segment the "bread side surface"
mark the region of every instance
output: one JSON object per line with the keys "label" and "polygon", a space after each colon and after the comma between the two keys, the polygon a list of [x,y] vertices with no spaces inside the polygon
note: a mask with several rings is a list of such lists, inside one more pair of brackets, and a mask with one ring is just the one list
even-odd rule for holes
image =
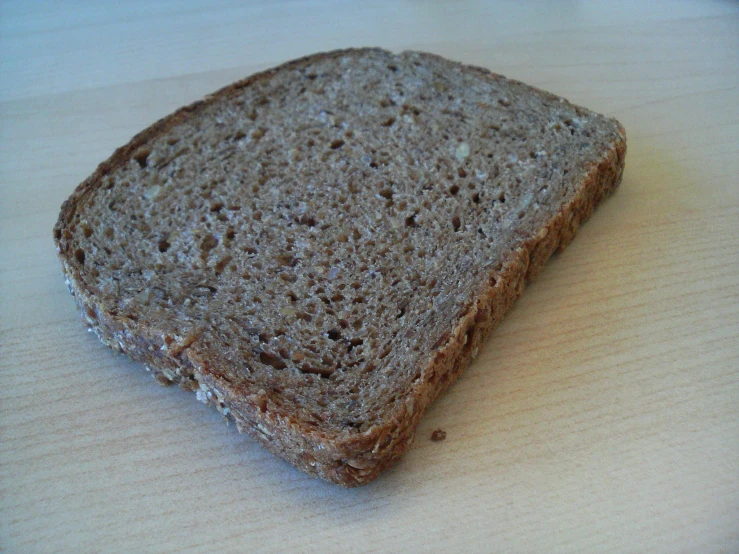
{"label": "bread side surface", "polygon": [[[308,473],[349,487],[369,482],[403,456],[425,407],[454,381],[507,310],[554,251],[565,246],[597,205],[621,182],[626,142],[621,125],[553,96],[478,68],[465,67],[430,55],[365,49],[322,54],[298,60],[234,84],[161,120],[116,151],[64,204],[54,234],[67,282],[86,319],[104,343],[146,364],[161,383],[178,382],[211,404],[266,447]],[[238,174],[241,180],[222,179],[265,158],[274,164]],[[311,141],[322,146],[314,151],[301,148]],[[476,121],[495,110],[483,128]],[[196,167],[221,167],[211,173]]]}

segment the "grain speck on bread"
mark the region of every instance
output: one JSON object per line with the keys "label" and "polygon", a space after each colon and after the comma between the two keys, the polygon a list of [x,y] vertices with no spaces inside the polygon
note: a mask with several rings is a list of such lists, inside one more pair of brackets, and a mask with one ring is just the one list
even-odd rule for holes
{"label": "grain speck on bread", "polygon": [[426,407],[457,378],[497,323],[554,251],[565,247],[596,206],[619,184],[624,164],[625,134],[617,122],[505,77],[423,53],[358,49],[320,54],[297,60],[234,84],[159,121],[116,151],[65,201],[53,233],[65,275],[86,320],[104,343],[146,364],[159,382],[176,382],[216,408],[270,450],[308,473],[347,486],[368,483],[402,456]]}

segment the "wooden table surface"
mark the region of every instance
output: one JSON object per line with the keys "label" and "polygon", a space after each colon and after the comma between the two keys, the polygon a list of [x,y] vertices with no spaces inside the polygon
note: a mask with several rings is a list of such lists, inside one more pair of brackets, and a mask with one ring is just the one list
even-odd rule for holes
{"label": "wooden table surface", "polygon": [[[163,2],[1,2],[0,17],[0,547],[8,552],[355,552],[739,552],[739,5],[735,2],[481,2],[391,1],[359,3],[304,1],[171,1]],[[567,251],[550,262],[457,384],[426,413],[411,451],[398,466],[367,487],[347,490],[307,477],[223,423],[219,415],[179,389],[157,387],[142,367],[106,349],[83,327],[64,284],[50,233],[62,201],[113,149],[159,117],[234,80],[288,59],[333,48],[362,45],[428,50],[520,79],[620,119],[628,133],[627,167],[620,191],[605,203]],[[443,443],[430,442],[431,430],[441,427],[449,434]]]}

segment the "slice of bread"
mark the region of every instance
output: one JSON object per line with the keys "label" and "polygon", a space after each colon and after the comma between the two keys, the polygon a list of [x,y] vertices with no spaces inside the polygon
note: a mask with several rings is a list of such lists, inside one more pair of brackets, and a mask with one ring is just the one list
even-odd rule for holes
{"label": "slice of bread", "polygon": [[621,181],[626,146],[621,124],[514,80],[425,53],[358,49],[313,55],[242,80],[153,124],[115,152],[65,201],[53,233],[67,282],[88,323],[104,343],[144,363],[161,383],[178,382],[211,404],[266,447],[308,473],[347,486],[367,483],[403,456],[426,407],[455,380],[508,309],[554,251],[563,248],[596,207]]}

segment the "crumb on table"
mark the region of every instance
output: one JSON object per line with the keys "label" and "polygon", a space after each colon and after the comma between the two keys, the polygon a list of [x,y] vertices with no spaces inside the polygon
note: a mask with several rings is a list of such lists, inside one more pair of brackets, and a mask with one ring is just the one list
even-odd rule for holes
{"label": "crumb on table", "polygon": [[431,440],[435,442],[439,442],[445,440],[447,434],[444,430],[440,429],[437,429],[432,432],[431,436]]}

